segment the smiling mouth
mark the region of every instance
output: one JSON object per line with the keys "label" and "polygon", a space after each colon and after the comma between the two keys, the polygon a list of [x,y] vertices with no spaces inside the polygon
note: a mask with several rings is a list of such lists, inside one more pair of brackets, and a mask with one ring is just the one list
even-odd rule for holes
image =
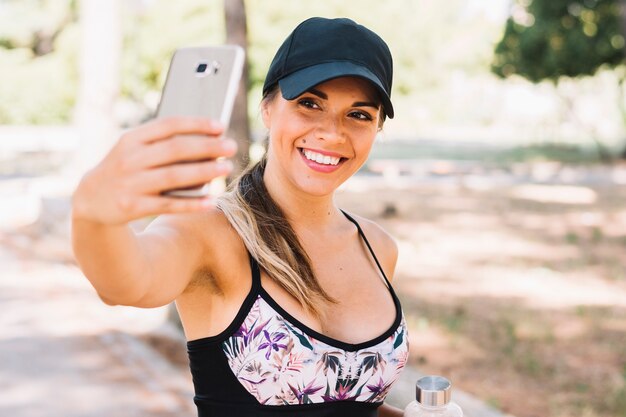
{"label": "smiling mouth", "polygon": [[301,154],[307,159],[322,165],[337,166],[341,162],[342,162],[348,158],[337,157],[326,155],[306,149],[298,148]]}

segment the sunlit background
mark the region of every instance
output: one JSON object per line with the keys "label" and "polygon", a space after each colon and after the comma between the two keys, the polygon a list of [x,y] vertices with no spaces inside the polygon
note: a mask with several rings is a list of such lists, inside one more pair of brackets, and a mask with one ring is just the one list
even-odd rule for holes
{"label": "sunlit background", "polygon": [[[172,53],[178,47],[226,43],[242,33],[242,27],[227,22],[225,15],[243,15],[247,21],[247,110],[249,133],[233,125],[234,136],[258,155],[265,134],[257,111],[265,72],[278,46],[298,23],[309,16],[350,17],[385,38],[394,56],[393,101],[397,116],[386,123],[364,168],[339,191],[337,201],[346,209],[376,220],[396,237],[401,251],[395,281],[411,330],[411,366],[389,400],[401,409],[411,400],[414,378],[421,373],[449,376],[468,417],[510,414],[519,417],[626,416],[626,101],[624,95],[625,10],[619,0],[426,0],[362,1],[192,0],[0,0],[0,312],[0,416],[176,416],[193,414],[184,343],[169,309],[143,310],[103,306],[76,266],[69,244],[70,196],[80,177],[106,154],[121,132],[153,118]],[[132,223],[140,231],[151,219]]]}

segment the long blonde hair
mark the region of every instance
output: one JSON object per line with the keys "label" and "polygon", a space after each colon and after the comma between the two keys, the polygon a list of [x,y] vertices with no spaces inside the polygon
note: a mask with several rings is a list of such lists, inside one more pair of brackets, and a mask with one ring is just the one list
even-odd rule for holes
{"label": "long blonde hair", "polygon": [[242,240],[246,248],[268,275],[291,295],[296,298],[303,307],[315,315],[320,317],[319,305],[323,302],[335,302],[320,285],[312,269],[311,261],[286,217],[281,209],[270,196],[263,180],[263,176],[267,160],[265,155],[259,162],[244,172],[229,190],[217,199],[217,206],[225,215]]}
{"label": "long blonde hair", "polygon": [[[311,261],[282,210],[271,197],[265,185],[263,178],[267,161],[267,154],[260,161],[248,169],[229,187],[228,191],[217,199],[217,206],[225,215],[242,240],[247,249],[269,276],[297,300],[306,309],[318,317],[322,317],[319,305],[325,302],[336,303],[337,301],[328,295],[320,285],[311,266]],[[277,84],[264,95],[262,105],[268,105],[280,91]],[[379,129],[381,129],[386,117],[384,109],[380,108]]]}

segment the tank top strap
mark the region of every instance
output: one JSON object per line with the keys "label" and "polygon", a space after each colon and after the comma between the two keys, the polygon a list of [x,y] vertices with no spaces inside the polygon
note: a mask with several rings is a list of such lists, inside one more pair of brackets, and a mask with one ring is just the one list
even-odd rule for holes
{"label": "tank top strap", "polygon": [[258,262],[252,255],[248,250],[248,255],[250,264],[252,279],[252,287],[251,291],[257,295],[261,288],[261,283],[260,268]]}
{"label": "tank top strap", "polygon": [[377,257],[370,244],[358,222],[352,217],[344,211],[342,209],[341,211],[346,217],[350,221],[356,226],[360,237],[362,238],[365,243],[377,266],[388,287],[392,289],[391,284],[386,275]]}

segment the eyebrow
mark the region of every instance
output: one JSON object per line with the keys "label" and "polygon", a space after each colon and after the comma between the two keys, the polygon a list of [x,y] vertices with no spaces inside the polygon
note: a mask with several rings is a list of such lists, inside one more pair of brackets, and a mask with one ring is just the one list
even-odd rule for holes
{"label": "eyebrow", "polygon": [[[373,102],[363,101],[357,101],[359,102],[354,102],[352,106],[355,107],[372,107],[378,109],[379,109],[379,105]],[[328,95],[323,92],[313,88],[310,89],[306,91],[317,96],[325,100],[329,99],[328,98]]]}

